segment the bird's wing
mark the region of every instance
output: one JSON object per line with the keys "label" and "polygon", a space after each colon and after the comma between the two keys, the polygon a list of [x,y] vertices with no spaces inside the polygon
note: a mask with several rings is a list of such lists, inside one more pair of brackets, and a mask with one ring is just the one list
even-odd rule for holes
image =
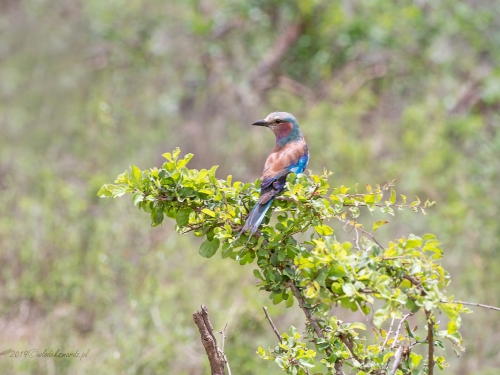
{"label": "bird's wing", "polygon": [[291,172],[295,173],[299,173],[303,172],[307,164],[309,157],[308,149],[305,142],[294,142],[287,145],[281,149],[271,153],[267,159],[261,180],[261,188],[265,188],[271,185],[275,181]]}
{"label": "bird's wing", "polygon": [[286,182],[286,175],[292,172],[295,173],[300,173],[304,171],[307,165],[309,158],[308,148],[305,142],[294,142],[275,152],[271,153],[267,160],[261,180],[261,189],[262,193],[259,202],[261,204],[265,204],[273,196],[281,191]]}

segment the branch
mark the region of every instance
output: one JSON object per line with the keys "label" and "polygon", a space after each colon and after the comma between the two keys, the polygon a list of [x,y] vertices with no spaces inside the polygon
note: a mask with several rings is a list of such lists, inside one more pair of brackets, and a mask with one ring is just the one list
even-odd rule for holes
{"label": "branch", "polygon": [[342,363],[340,361],[336,361],[335,364],[335,369],[337,373],[337,375],[345,375],[342,369]]}
{"label": "branch", "polygon": [[500,311],[500,308],[498,307],[488,305],[477,303],[468,302],[458,301],[444,301],[442,300],[438,302],[445,303],[449,303],[466,305],[475,306],[493,310]]}
{"label": "branch", "polygon": [[395,355],[395,360],[393,366],[391,370],[391,375],[394,375],[401,362],[403,351],[404,346],[402,344],[398,349]]}
{"label": "branch", "polygon": [[215,337],[213,333],[213,329],[208,315],[208,311],[205,305],[201,305],[201,310],[193,312],[193,319],[199,330],[201,336],[201,340],[204,347],[210,363],[211,373],[213,375],[225,375],[224,368],[224,359],[220,357],[219,351]]}
{"label": "branch", "polygon": [[391,346],[391,350],[394,349],[395,346],[397,342],[400,330],[404,322],[409,317],[413,315],[411,312],[405,315],[404,315],[400,322],[396,331],[395,338]]}
{"label": "branch", "polygon": [[265,91],[273,86],[272,80],[273,80],[271,73],[277,68],[284,58],[288,51],[296,42],[300,36],[304,27],[302,23],[290,24],[283,32],[280,33],[280,34],[258,65],[255,71],[252,75],[251,81],[256,88],[260,91]]}
{"label": "branch", "polygon": [[263,306],[263,309],[266,316],[266,318],[269,322],[274,332],[278,338],[281,344],[282,340],[281,335],[280,336],[279,332],[274,324],[271,319],[268,313],[267,308],[268,307]]}
{"label": "branch", "polygon": [[227,327],[228,323],[226,323],[223,330],[219,332],[221,334],[222,338],[222,348],[218,350],[222,356],[225,363],[227,367],[228,373],[228,375],[232,375],[231,372],[228,360],[227,359],[224,349],[225,345],[226,334],[225,334]]}
{"label": "branch", "polygon": [[344,344],[350,353],[353,358],[355,359],[359,362],[361,362],[359,358],[354,352],[354,346],[352,340],[351,340],[347,337],[345,335],[341,334],[339,337],[340,341]]}
{"label": "branch", "polygon": [[426,292],[425,291],[422,286],[419,280],[415,278],[414,277],[407,274],[403,274],[403,278],[408,280],[409,281],[414,285],[419,288],[424,292]]}
{"label": "branch", "polygon": [[432,316],[432,312],[426,310],[426,314],[428,326],[428,334],[427,338],[428,344],[428,375],[433,375],[434,364],[434,360],[433,356],[434,352],[434,342],[433,327],[434,325]]}
{"label": "branch", "polygon": [[317,322],[312,316],[310,309],[305,306],[305,302],[295,284],[291,281],[288,284],[292,291],[292,292],[297,299],[300,307],[304,312],[308,321],[314,329],[318,337],[323,338],[324,338],[323,332],[322,331]]}
{"label": "branch", "polygon": [[[307,319],[316,332],[317,336],[324,339],[324,335],[316,320],[312,317],[311,310],[305,306],[305,302],[294,282],[289,280],[288,285],[292,291],[293,294],[298,301],[301,308],[305,314]],[[338,358],[335,362],[335,369],[338,375],[344,375],[342,368],[342,358]],[[344,340],[341,339],[351,353],[354,358],[358,359],[352,350],[353,348],[352,342],[351,342],[344,338]],[[329,356],[331,353],[331,348],[324,349]]]}

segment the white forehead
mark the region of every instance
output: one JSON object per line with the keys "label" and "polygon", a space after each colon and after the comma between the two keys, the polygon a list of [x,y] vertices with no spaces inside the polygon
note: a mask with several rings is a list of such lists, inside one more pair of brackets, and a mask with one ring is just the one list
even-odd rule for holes
{"label": "white forehead", "polygon": [[296,121],[295,117],[291,114],[286,112],[272,112],[266,117],[265,121],[267,122],[271,122],[277,119],[285,120],[287,121],[294,120]]}

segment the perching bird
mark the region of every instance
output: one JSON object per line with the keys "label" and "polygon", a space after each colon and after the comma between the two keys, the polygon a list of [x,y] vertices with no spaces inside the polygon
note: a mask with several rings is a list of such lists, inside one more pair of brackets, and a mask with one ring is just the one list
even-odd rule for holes
{"label": "perching bird", "polygon": [[309,155],[308,148],[295,117],[289,113],[285,112],[272,112],[264,119],[251,124],[270,128],[276,136],[276,143],[266,161],[261,179],[261,194],[258,202],[249,215],[246,222],[240,233],[250,229],[250,237],[255,233],[264,218],[266,213],[276,196],[283,190],[286,183],[286,178],[289,173],[302,173],[305,169],[309,160]]}

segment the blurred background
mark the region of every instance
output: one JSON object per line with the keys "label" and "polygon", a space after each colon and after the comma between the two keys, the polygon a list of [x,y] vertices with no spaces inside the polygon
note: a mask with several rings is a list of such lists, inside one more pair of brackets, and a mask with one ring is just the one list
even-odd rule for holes
{"label": "blurred background", "polygon": [[[176,234],[173,221],[165,221],[162,227],[151,228],[149,216],[133,207],[131,199],[103,200],[96,197],[98,189],[134,163],[143,169],[161,165],[161,154],[176,148],[196,154],[190,167],[207,168],[219,164],[218,176],[253,182],[260,175],[264,161],[275,140],[270,131],[248,125],[275,110],[289,111],[298,118],[312,153],[309,168],[319,174],[326,168],[333,171],[332,185],[378,184],[397,178],[397,192],[439,202],[425,215],[397,211],[398,220],[380,231],[385,240],[408,234],[436,233],[445,245],[444,264],[453,277],[448,292],[463,300],[500,306],[500,188],[500,8],[495,0],[433,1],[327,0],[168,0],[0,0],[0,349],[90,351],[87,359],[36,359],[0,357],[1,374],[209,374],[208,365],[191,313],[203,303],[208,306],[216,331],[228,321],[226,350],[234,374],[282,373],[254,354],[258,346],[276,345],[261,308],[265,303],[281,332],[293,324],[303,331],[304,321],[298,307],[273,306],[266,293],[257,290],[252,265],[240,267],[232,261],[199,257],[197,239]],[[500,314],[476,308],[462,321],[466,351],[460,359],[452,358],[447,374],[498,374],[500,367]],[[343,313],[344,319],[365,319]]]}

